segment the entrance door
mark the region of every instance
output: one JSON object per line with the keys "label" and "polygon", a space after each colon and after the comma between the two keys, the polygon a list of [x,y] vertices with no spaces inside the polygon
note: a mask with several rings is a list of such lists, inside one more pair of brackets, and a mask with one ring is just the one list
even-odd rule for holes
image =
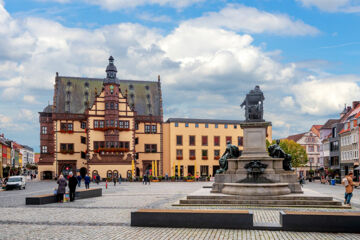
{"label": "entrance door", "polygon": [[81,167],[83,168],[80,168],[80,174],[83,179],[85,177],[87,173],[87,169],[85,167]]}
{"label": "entrance door", "polygon": [[62,168],[61,173],[67,180],[68,178],[68,176],[70,172],[73,172],[72,165],[70,164],[65,164]]}
{"label": "entrance door", "polygon": [[196,176],[194,174],[194,170],[195,170],[193,165],[188,165],[188,176]]}

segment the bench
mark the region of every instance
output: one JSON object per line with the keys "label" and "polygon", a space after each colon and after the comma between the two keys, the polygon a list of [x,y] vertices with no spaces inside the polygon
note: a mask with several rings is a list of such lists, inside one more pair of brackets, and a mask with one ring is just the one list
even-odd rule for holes
{"label": "bench", "polygon": [[308,211],[304,212],[300,211],[280,211],[280,222],[282,226],[282,230],[287,231],[315,232],[332,232],[355,233],[360,233],[360,212],[314,212]]}
{"label": "bench", "polygon": [[[56,195],[52,194],[46,194],[44,195],[39,195],[26,197],[26,205],[41,205],[45,204],[56,203]],[[75,199],[82,199],[96,197],[102,196],[102,188],[93,188],[91,189],[81,189],[76,191],[75,194]]]}
{"label": "bench", "polygon": [[211,228],[234,229],[250,229],[253,225],[253,214],[246,210],[193,210],[171,209],[141,209],[135,212],[131,212],[131,226],[144,227],[160,227],[183,228]]}

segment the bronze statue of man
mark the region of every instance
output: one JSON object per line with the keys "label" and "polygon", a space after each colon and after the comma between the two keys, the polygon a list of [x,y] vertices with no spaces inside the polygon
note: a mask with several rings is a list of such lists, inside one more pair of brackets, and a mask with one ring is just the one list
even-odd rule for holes
{"label": "bronze statue of man", "polygon": [[232,158],[236,158],[240,156],[241,155],[241,151],[234,145],[232,145],[230,141],[227,141],[227,145],[226,149],[224,153],[219,160],[220,169],[217,170],[216,173],[219,174],[226,172],[228,168],[228,159]]}
{"label": "bronze statue of man", "polygon": [[245,99],[241,105],[240,104],[241,107],[245,106],[245,117],[247,122],[252,121],[256,122],[260,122],[264,121],[263,116],[263,101],[265,100],[263,92],[261,91],[259,86],[257,86],[247,94]]}
{"label": "bronze statue of man", "polygon": [[289,154],[285,153],[283,149],[280,146],[280,140],[276,140],[276,144],[270,145],[268,148],[269,155],[274,158],[284,158],[283,163],[283,169],[289,171],[293,171],[294,169],[292,168],[291,161],[291,154]]}

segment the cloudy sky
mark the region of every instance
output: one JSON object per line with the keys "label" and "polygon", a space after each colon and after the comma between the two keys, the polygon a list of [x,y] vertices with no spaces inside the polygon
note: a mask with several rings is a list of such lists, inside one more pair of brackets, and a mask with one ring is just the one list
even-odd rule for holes
{"label": "cloudy sky", "polygon": [[247,92],[256,85],[260,85],[265,94],[265,119],[273,122],[273,137],[282,137],[308,130],[312,124],[322,124],[329,118],[336,118],[344,105],[360,99],[360,30],[360,0],[244,0],[240,1],[212,0],[0,0],[0,132],[19,142],[39,149],[39,132],[38,113],[52,100],[55,71],[64,76],[103,77],[109,54],[114,56],[119,78],[155,81],[160,73],[163,88],[164,108],[164,117],[214,118],[225,119],[243,119],[244,112],[239,106]]}

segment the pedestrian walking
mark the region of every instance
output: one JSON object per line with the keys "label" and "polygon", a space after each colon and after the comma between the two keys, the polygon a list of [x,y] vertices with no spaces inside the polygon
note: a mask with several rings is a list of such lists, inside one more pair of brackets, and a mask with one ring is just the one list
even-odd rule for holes
{"label": "pedestrian walking", "polygon": [[345,199],[344,204],[348,206],[351,206],[351,203],[350,203],[353,193],[353,189],[355,185],[352,178],[353,178],[353,172],[350,171],[348,175],[346,176],[345,177],[342,182],[345,187]]}
{"label": "pedestrian walking", "polygon": [[[69,174],[69,194],[70,200],[71,202],[75,200],[75,195],[76,187],[78,184],[78,178],[75,177],[71,171]],[[80,176],[80,180],[81,182],[81,178]]]}
{"label": "pedestrian walking", "polygon": [[90,179],[89,174],[86,174],[85,179],[84,177],[85,188],[88,189],[89,189]]}
{"label": "pedestrian walking", "polygon": [[117,179],[114,175],[113,180],[114,186],[116,186],[116,183]]}
{"label": "pedestrian walking", "polygon": [[65,191],[66,189],[67,183],[63,175],[62,174],[58,177],[60,178],[57,180],[58,187],[57,192],[57,201],[59,202],[63,202],[64,198]]}
{"label": "pedestrian walking", "polygon": [[119,184],[121,184],[122,179],[122,175],[120,173],[119,178]]}
{"label": "pedestrian walking", "polygon": [[108,187],[108,180],[106,178],[106,190]]}
{"label": "pedestrian walking", "polygon": [[81,186],[81,182],[82,178],[80,174],[80,172],[76,178],[77,180],[77,184],[80,189]]}
{"label": "pedestrian walking", "polygon": [[98,175],[96,175],[96,182],[99,186],[100,179],[100,176]]}

